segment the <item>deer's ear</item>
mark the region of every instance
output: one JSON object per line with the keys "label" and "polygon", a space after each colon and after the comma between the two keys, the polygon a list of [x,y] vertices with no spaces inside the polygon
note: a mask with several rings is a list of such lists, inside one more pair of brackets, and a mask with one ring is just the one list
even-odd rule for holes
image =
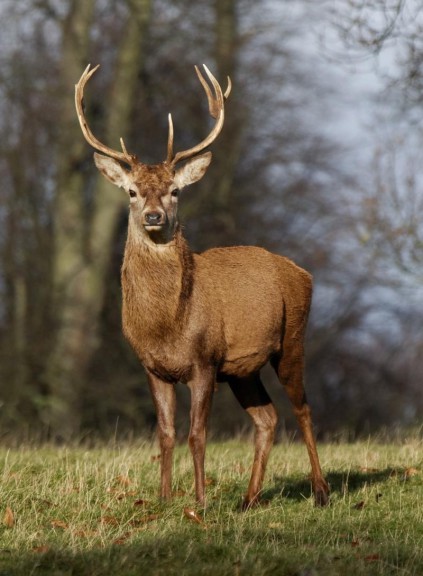
{"label": "deer's ear", "polygon": [[129,172],[116,160],[98,153],[94,153],[94,158],[95,164],[98,169],[103,175],[109,181],[116,186],[126,188],[128,185],[128,176]]}
{"label": "deer's ear", "polygon": [[204,175],[212,159],[212,152],[205,152],[207,153],[195,157],[187,161],[182,168],[179,168],[176,172],[174,182],[177,188],[181,189],[200,180]]}

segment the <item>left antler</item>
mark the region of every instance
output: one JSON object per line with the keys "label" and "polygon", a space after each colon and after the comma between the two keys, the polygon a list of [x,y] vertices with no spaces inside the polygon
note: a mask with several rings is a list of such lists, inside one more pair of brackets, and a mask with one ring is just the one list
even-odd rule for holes
{"label": "left antler", "polygon": [[100,66],[98,65],[90,71],[90,65],[88,65],[77,84],[75,86],[75,104],[80,125],[84,136],[88,143],[94,148],[110,157],[122,162],[132,165],[137,162],[136,156],[128,153],[122,137],[120,141],[123,152],[116,151],[101,143],[92,133],[87,123],[84,112],[83,99],[84,89],[87,82]]}

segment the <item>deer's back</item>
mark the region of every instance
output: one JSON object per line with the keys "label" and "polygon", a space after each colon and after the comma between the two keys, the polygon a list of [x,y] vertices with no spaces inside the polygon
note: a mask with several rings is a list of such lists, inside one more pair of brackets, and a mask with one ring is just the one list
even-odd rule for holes
{"label": "deer's back", "polygon": [[245,375],[258,369],[275,353],[280,352],[284,337],[302,338],[303,334],[298,334],[298,326],[305,327],[311,298],[311,276],[288,259],[271,253],[263,249],[254,247],[234,247],[208,250],[195,258],[197,270],[204,272],[204,279],[209,278],[216,296],[215,306],[220,311],[226,347],[226,354],[222,369],[225,374]]}

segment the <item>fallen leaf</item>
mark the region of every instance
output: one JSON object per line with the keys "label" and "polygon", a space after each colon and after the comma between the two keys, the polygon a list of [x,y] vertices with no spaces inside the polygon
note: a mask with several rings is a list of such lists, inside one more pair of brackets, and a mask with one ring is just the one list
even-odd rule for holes
{"label": "fallen leaf", "polygon": [[185,509],[184,507],[184,513],[185,517],[201,525],[205,524],[196,511],[190,508],[186,507]]}
{"label": "fallen leaf", "polygon": [[380,559],[380,555],[378,554],[372,554],[364,557],[364,560],[368,562],[372,562],[376,561]]}
{"label": "fallen leaf", "polygon": [[121,535],[121,536],[113,541],[113,544],[117,545],[121,545],[125,543],[131,536],[133,534],[130,532],[128,532]]}
{"label": "fallen leaf", "polygon": [[116,495],[116,497],[119,501],[120,500],[127,498],[131,498],[137,495],[137,491],[135,490],[132,490],[128,491],[122,492]]}
{"label": "fallen leaf", "polygon": [[3,520],[3,524],[8,528],[13,528],[15,524],[15,517],[13,512],[9,505],[6,509]]}
{"label": "fallen leaf", "polygon": [[404,473],[404,478],[407,479],[408,479],[419,474],[419,470],[415,469],[417,468],[410,467],[406,469]]}
{"label": "fallen leaf", "polygon": [[148,514],[150,515],[143,516],[139,518],[135,518],[130,521],[129,525],[136,528],[140,526],[142,526],[148,523],[156,520],[160,518],[160,514]]}
{"label": "fallen leaf", "polygon": [[78,487],[72,486],[67,486],[61,490],[60,491],[61,494],[66,495],[80,492],[80,490]]}
{"label": "fallen leaf", "polygon": [[75,537],[80,537],[84,538],[96,536],[98,535],[98,532],[94,530],[84,529],[79,529],[77,530],[73,530],[72,533]]}
{"label": "fallen leaf", "polygon": [[137,496],[138,492],[137,490],[133,490],[123,491],[120,489],[112,487],[105,488],[107,493],[113,495],[117,500],[121,500],[128,497],[132,497]]}
{"label": "fallen leaf", "polygon": [[68,523],[65,522],[60,520],[52,520],[50,524],[54,528],[67,529],[68,527]]}
{"label": "fallen leaf", "polygon": [[142,524],[154,521],[160,518],[160,515],[158,514],[150,514],[146,516],[145,516],[140,519],[139,518],[139,523]]}
{"label": "fallen leaf", "polygon": [[115,483],[124,486],[128,486],[133,484],[133,483],[127,475],[120,475],[115,478]]}
{"label": "fallen leaf", "polygon": [[32,549],[33,552],[38,553],[44,554],[48,552],[50,549],[51,548],[47,545],[39,545],[41,546],[37,546]]}
{"label": "fallen leaf", "polygon": [[39,498],[36,498],[35,501],[40,507],[44,507],[49,508],[54,507],[57,505],[47,500]]}
{"label": "fallen leaf", "polygon": [[182,497],[186,495],[188,493],[184,490],[178,490],[174,492],[173,493],[172,495],[176,497]]}
{"label": "fallen leaf", "polygon": [[111,525],[115,526],[119,524],[119,521],[113,516],[102,516],[100,522],[102,524],[107,525]]}
{"label": "fallen leaf", "polygon": [[16,472],[13,472],[9,474],[6,479],[7,481],[12,480],[14,480],[16,483],[19,479],[20,481],[21,474]]}

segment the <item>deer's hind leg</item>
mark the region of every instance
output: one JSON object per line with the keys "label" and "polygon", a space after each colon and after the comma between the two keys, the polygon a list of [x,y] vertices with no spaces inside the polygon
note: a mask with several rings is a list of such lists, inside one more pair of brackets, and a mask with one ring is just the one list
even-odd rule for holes
{"label": "deer's hind leg", "polygon": [[304,387],[304,355],[303,348],[297,341],[291,350],[285,349],[283,355],[273,358],[271,363],[284,387],[293,406],[293,410],[302,433],[308,453],[311,465],[311,478],[313,491],[316,505],[323,506],[328,504],[329,498],[329,488],[323,476],[319,460],[313,428],[310,408],[307,402]]}
{"label": "deer's hind leg", "polygon": [[258,502],[263,482],[266,467],[270,451],[272,447],[274,439],[274,434],[277,421],[277,415],[274,406],[261,381],[258,373],[244,378],[232,378],[228,381],[232,391],[239,402],[253,420],[255,427],[255,450],[254,459],[251,476],[247,492],[244,498],[242,508],[247,509]]}

